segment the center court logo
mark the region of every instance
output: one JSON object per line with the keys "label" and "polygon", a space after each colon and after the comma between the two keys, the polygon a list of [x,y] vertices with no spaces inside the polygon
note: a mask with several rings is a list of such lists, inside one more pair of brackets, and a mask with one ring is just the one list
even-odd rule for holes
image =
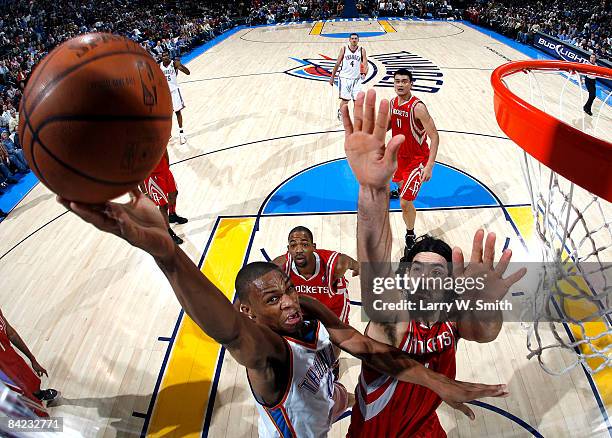
{"label": "center court logo", "polygon": [[[375,81],[374,87],[393,87],[393,73],[400,68],[405,68],[411,71],[415,80],[412,90],[421,92],[436,93],[441,87],[443,83],[443,72],[432,62],[415,54],[405,51],[392,53],[373,55],[368,56],[368,74],[363,83]],[[323,81],[328,81],[337,59],[320,54],[320,58],[290,58],[300,65],[285,71],[288,75],[304,79]]]}

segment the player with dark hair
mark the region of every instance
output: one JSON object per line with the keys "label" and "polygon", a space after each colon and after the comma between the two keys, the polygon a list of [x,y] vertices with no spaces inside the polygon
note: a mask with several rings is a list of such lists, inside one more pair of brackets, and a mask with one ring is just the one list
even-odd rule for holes
{"label": "player with dark hair", "polygon": [[353,277],[359,274],[359,263],[349,256],[338,252],[318,248],[314,242],[312,232],[304,226],[297,226],[290,231],[288,237],[287,253],[272,260],[277,266],[281,267],[285,273],[291,280],[298,293],[307,295],[318,300],[335,313],[343,322],[348,323],[348,319],[350,307],[348,291],[348,282],[344,276],[347,270],[353,271]]}
{"label": "player with dark hair", "polygon": [[[366,96],[361,92],[355,104],[355,123],[351,121],[347,111],[343,110],[345,134],[345,151],[349,164],[359,183],[357,231],[357,248],[359,261],[370,266],[360,273],[363,305],[367,311],[374,308],[373,279],[393,277],[390,263],[392,238],[388,207],[389,199],[388,182],[397,165],[397,154],[404,140],[403,135],[394,136],[385,148],[389,102],[383,100],[375,117],[376,93],[371,89]],[[455,356],[457,340],[461,338],[478,342],[489,342],[497,338],[504,318],[499,310],[476,311],[468,310],[455,314],[453,319],[437,310],[419,312],[378,310],[364,333],[382,343],[399,348],[428,368],[451,378],[455,378]],[[364,361],[356,393],[348,437],[446,437],[435,412],[442,399],[425,387],[402,381],[373,369]],[[452,250],[444,241],[428,236],[418,239],[404,257],[409,263],[409,277],[464,279],[468,277],[482,280],[482,287],[475,294],[465,291],[462,297],[467,300],[477,297],[487,302],[495,302],[502,299],[512,285],[525,275],[525,268],[503,278],[513,253],[505,249],[494,269],[495,249],[495,235],[491,233],[487,235],[483,250],[484,230],[478,230],[474,236],[470,263],[465,267],[462,251],[458,248]],[[446,291],[422,286],[408,294],[402,290],[393,289],[385,291],[385,302],[398,303],[403,299],[427,302],[439,302],[446,299]],[[473,420],[474,414],[465,404],[452,405]]]}
{"label": "player with dark hair", "polygon": [[158,208],[140,192],[136,190],[130,193],[131,199],[127,204],[108,202],[98,205],[89,205],[58,199],[64,206],[102,230],[116,235],[151,254],[171,285],[184,310],[202,330],[226,348],[238,363],[246,367],[247,376],[260,413],[259,432],[260,437],[297,436],[325,436],[330,429],[331,423],[345,407],[347,398],[345,389],[333,380],[332,367],[335,359],[332,344],[366,362],[368,366],[402,381],[421,384],[431,389],[453,406],[480,397],[505,395],[505,385],[486,385],[457,382],[426,368],[402,351],[369,338],[339,320],[337,316],[318,301],[298,295],[290,280],[279,267],[272,263],[256,262],[244,266],[236,277],[236,290],[240,299],[239,311],[174,242],[168,234],[165,220]]}
{"label": "player with dark hair", "polygon": [[[416,218],[416,210],[414,203],[422,183],[430,180],[439,144],[439,136],[435,124],[423,102],[411,93],[413,81],[412,73],[406,69],[398,69],[394,74],[394,88],[396,95],[390,102],[391,115],[387,129],[392,131],[392,136],[403,135],[405,139],[398,152],[398,166],[392,180],[398,184],[399,191],[392,192],[391,197],[399,197],[402,215],[406,228],[405,242],[406,246],[405,253],[413,245],[415,237],[414,229]],[[427,145],[427,137],[431,138],[431,145]]]}
{"label": "player with dark hair", "polygon": [[359,46],[359,37],[357,33],[351,33],[349,40],[349,45],[342,47],[339,54],[335,65],[332,71],[329,83],[333,86],[336,74],[339,68],[338,79],[338,84],[340,104],[338,112],[338,119],[341,120],[341,115],[340,111],[343,106],[347,104],[350,100],[354,101],[361,88],[362,81],[364,80],[367,73],[367,57],[365,49]]}
{"label": "player with dark hair", "polygon": [[179,140],[181,144],[186,143],[186,138],[184,134],[183,127],[182,109],[184,109],[185,105],[178,85],[177,78],[178,70],[187,75],[191,75],[189,69],[182,64],[179,59],[173,60],[170,59],[170,55],[168,51],[164,51],[162,54],[162,60],[160,64],[160,67],[167,79],[171,94],[173,106],[173,110],[176,116],[179,128]]}

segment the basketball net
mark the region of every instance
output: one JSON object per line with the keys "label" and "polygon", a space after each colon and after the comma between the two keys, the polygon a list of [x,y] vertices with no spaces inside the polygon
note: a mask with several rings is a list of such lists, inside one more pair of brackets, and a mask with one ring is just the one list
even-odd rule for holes
{"label": "basketball net", "polygon": [[[523,320],[530,321],[526,345],[530,351],[529,357],[536,356],[544,369],[551,374],[562,374],[582,363],[591,374],[612,366],[612,327],[609,320],[612,315],[612,286],[609,280],[612,268],[609,256],[612,247],[611,216],[606,217],[604,211],[605,200],[593,195],[554,172],[524,152],[522,167],[531,197],[535,234],[540,242],[543,269],[536,293],[528,296],[532,298],[531,306],[524,311]],[[561,348],[576,351],[577,359],[564,366],[553,367],[545,361],[545,350]],[[546,340],[539,331],[548,326],[555,340]]]}
{"label": "basketball net", "polygon": [[[523,311],[522,320],[526,321],[528,357],[536,357],[545,371],[554,375],[564,374],[580,364],[592,374],[612,368],[612,204],[562,176],[528,153],[524,145],[520,144],[524,149],[521,162],[523,173],[531,199],[534,222],[534,234],[538,240],[543,262],[536,291],[526,294],[527,306]],[[570,70],[564,72],[554,68],[547,70],[527,67],[520,70],[529,76],[529,87],[526,91],[524,74],[515,75],[524,84],[509,86],[510,81],[501,80],[514,94],[514,87],[523,88],[522,93],[516,89],[516,94],[548,116],[552,116],[584,133],[585,142],[594,137],[610,142],[610,133],[610,92],[603,100],[596,100],[592,106],[593,118],[587,120],[582,106],[589,96],[582,87],[580,74]],[[511,129],[504,129],[504,120],[497,114],[501,127],[514,140]],[[550,90],[558,90],[562,80],[563,84],[559,96],[550,96]],[[554,355],[558,350],[568,350],[576,354]],[[537,120],[530,121],[534,132],[538,130]],[[553,143],[564,139],[552,138]]]}

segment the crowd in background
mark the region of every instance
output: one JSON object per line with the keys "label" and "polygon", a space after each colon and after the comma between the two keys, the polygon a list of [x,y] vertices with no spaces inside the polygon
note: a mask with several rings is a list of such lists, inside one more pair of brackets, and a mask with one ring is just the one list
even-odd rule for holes
{"label": "crowd in background", "polygon": [[467,8],[465,13],[467,18],[476,24],[487,27],[524,43],[532,43],[533,35],[538,31],[546,33],[563,41],[604,58],[612,59],[612,12],[610,0],[586,0],[579,2],[564,0],[552,2],[521,0],[511,0],[509,1],[487,1],[479,2]]}
{"label": "crowd in background", "polygon": [[8,2],[0,8],[0,130],[3,134],[0,143],[0,194],[11,184],[17,182],[18,175],[29,171],[25,162],[17,133],[19,103],[28,78],[34,66],[51,50],[60,43],[81,33],[94,32],[111,32],[125,35],[138,42],[154,56],[160,55],[163,49],[169,50],[173,56],[177,56],[233,27],[235,18],[248,12],[245,2],[236,1],[222,2],[195,0],[184,0],[173,2],[141,0],[75,0],[69,1],[32,0]]}
{"label": "crowd in background", "polygon": [[[14,179],[13,174],[23,169],[19,153],[19,140],[15,134],[19,119],[18,108],[23,89],[34,66],[56,45],[78,34],[89,32],[110,32],[126,35],[139,43],[157,59],[166,50],[175,58],[238,24],[253,25],[334,18],[342,15],[345,0],[230,0],[221,2],[212,0],[82,0],[58,1],[46,0],[8,1],[0,10],[0,131],[7,131],[9,138],[0,140],[0,192]],[[542,31],[599,56],[612,59],[612,13],[609,0],[560,1],[512,0],[496,1],[480,0],[468,5],[465,0],[356,0],[357,12],[363,16],[414,16],[424,18],[458,19],[465,18],[525,43],[530,43],[536,31]]]}
{"label": "crowd in background", "polygon": [[370,6],[373,16],[395,17],[412,16],[427,19],[461,19],[463,2],[453,2],[450,0],[379,0],[374,2],[374,7]]}
{"label": "crowd in background", "polygon": [[251,25],[268,24],[309,20],[322,20],[334,17],[341,16],[344,8],[344,0],[291,0],[287,1],[275,0],[253,0],[247,19],[247,24]]}

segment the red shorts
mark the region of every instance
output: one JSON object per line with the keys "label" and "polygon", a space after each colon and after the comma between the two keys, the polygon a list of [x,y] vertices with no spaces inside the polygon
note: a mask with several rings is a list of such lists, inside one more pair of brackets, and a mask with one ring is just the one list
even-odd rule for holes
{"label": "red shorts", "polygon": [[404,157],[398,156],[398,167],[392,179],[393,182],[403,182],[400,191],[400,198],[409,201],[414,201],[416,198],[421,187],[422,183],[423,170],[429,158],[425,157],[416,160],[412,157]]}
{"label": "red shorts", "polygon": [[168,204],[168,194],[177,192],[176,184],[173,176],[169,168],[167,171],[160,173],[154,173],[148,178],[144,182],[149,198],[153,200],[160,207],[164,206]]}

